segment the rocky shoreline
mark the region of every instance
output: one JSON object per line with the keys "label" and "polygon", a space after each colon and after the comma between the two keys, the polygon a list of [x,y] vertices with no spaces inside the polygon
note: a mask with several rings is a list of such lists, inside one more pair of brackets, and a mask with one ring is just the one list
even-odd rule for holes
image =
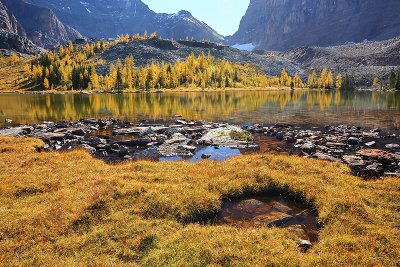
{"label": "rocky shoreline", "polygon": [[367,129],[360,127],[344,125],[330,125],[323,127],[318,127],[314,126],[306,127],[284,124],[277,124],[272,126],[266,127],[259,125],[248,127],[247,130],[253,133],[262,133],[268,136],[272,136],[289,144],[301,155],[305,157],[309,157],[336,162],[341,162],[349,166],[354,174],[359,176],[370,177],[395,176],[400,177],[400,138],[395,134],[387,134],[379,129]]}
{"label": "rocky shoreline", "polygon": [[[154,161],[164,158],[178,157],[183,159],[195,156],[202,148],[211,146],[215,148],[248,149],[257,150],[258,147],[250,133],[237,126],[221,123],[202,121],[188,121],[183,119],[176,115],[173,120],[160,122],[139,121],[135,123],[129,122],[123,122],[117,119],[100,120],[94,119],[83,119],[76,121],[44,122],[43,124],[21,125],[0,130],[0,136],[27,137],[39,138],[45,142],[44,151],[64,151],[79,148],[87,149],[91,154],[108,162],[117,161],[145,159]],[[199,158],[206,159],[212,156],[208,154],[199,154]]]}
{"label": "rocky shoreline", "polygon": [[274,137],[284,143],[298,155],[336,162],[341,162],[348,165],[355,175],[367,177],[400,176],[400,141],[398,136],[394,134],[387,134],[378,129],[367,129],[359,127],[343,125],[311,126],[290,125],[286,124],[239,126],[222,123],[203,121],[191,121],[183,119],[178,115],[169,121],[152,121],[123,122],[117,119],[83,119],[76,121],[45,122],[41,124],[19,125],[5,128],[0,130],[0,136],[27,137],[39,138],[45,142],[44,151],[65,151],[77,148],[84,148],[97,158],[101,158],[108,162],[137,160],[142,159],[157,161],[162,158],[181,159],[208,159],[213,155],[200,153],[203,148],[211,147],[215,149],[228,148],[257,152],[259,147],[254,138],[255,135]]}

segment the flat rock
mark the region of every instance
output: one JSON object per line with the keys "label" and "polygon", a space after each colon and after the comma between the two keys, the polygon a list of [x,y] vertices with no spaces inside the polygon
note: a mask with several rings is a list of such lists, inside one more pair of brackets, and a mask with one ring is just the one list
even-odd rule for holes
{"label": "flat rock", "polygon": [[395,155],[391,153],[387,152],[383,150],[373,149],[364,149],[357,151],[357,155],[361,156],[365,158],[379,161],[380,163],[387,164],[391,164],[394,160],[395,162]]}
{"label": "flat rock", "polygon": [[13,137],[20,137],[24,135],[24,130],[23,132],[24,127],[18,127],[14,128],[6,129],[1,129],[0,132],[0,137],[6,136]]}
{"label": "flat rock", "polygon": [[351,167],[360,167],[365,165],[365,163],[363,159],[361,157],[352,155],[346,155],[344,156],[343,157],[343,161],[348,165]]}
{"label": "flat rock", "polygon": [[187,138],[183,135],[179,133],[176,133],[172,135],[170,139],[167,139],[164,143],[159,146],[158,150],[161,156],[167,157],[182,156],[187,156],[192,155],[192,152],[185,150],[179,148],[186,145],[188,145],[191,140]]}
{"label": "flat rock", "polygon": [[252,142],[240,141],[232,139],[229,135],[231,131],[244,132],[244,130],[239,127],[235,126],[224,126],[226,127],[221,127],[209,130],[206,134],[201,137],[198,142],[202,144],[222,147],[235,148],[244,148],[253,146],[256,147],[256,145]]}
{"label": "flat rock", "polygon": [[340,162],[340,159],[337,158],[323,153],[318,152],[313,155],[313,156],[321,160],[325,160],[335,162]]}
{"label": "flat rock", "polygon": [[113,135],[143,135],[154,134],[154,130],[150,127],[134,127],[130,128],[125,128],[113,130]]}

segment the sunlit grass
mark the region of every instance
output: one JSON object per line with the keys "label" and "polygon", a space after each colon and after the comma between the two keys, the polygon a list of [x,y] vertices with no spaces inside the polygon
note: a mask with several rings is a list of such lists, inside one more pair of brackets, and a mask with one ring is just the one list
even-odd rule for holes
{"label": "sunlit grass", "polygon": [[[32,139],[0,138],[0,265],[13,265],[79,266],[86,265],[124,265],[233,266],[302,266],[323,265],[398,266],[400,261],[400,179],[394,178],[378,181],[364,181],[351,175],[347,167],[340,164],[295,157],[264,155],[243,156],[231,159],[223,163],[204,161],[198,163],[178,162],[141,162],[112,166],[93,158],[85,151],[81,150],[64,153],[37,153],[35,148],[44,145],[40,140]],[[270,191],[279,191],[289,193],[294,197],[315,207],[324,226],[320,234],[320,241],[307,253],[301,253],[296,236],[286,229],[275,228],[251,229],[240,229],[230,226],[201,225],[195,222],[205,219],[219,211],[222,199]]]}

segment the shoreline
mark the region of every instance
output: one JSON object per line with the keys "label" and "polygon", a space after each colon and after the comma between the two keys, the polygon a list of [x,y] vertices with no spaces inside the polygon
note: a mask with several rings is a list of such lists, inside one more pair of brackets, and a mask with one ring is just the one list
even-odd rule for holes
{"label": "shoreline", "polygon": [[[82,119],[74,121],[45,122],[41,124],[24,124],[10,126],[0,129],[0,136],[23,137],[38,138],[45,142],[44,151],[67,151],[77,149],[86,149],[95,157],[110,162],[134,161],[143,159],[155,161],[170,160],[174,161],[187,160],[196,162],[201,159],[208,159],[225,160],[231,157],[249,154],[279,153],[294,154],[307,158],[313,158],[333,162],[341,162],[348,166],[354,175],[364,177],[368,179],[392,176],[400,177],[400,154],[399,135],[392,133],[388,133],[381,130],[345,125],[323,125],[260,124],[245,125],[224,123],[211,121],[198,121],[186,120],[177,115],[171,119],[155,121],[143,120],[131,122],[114,119]],[[226,154],[222,157],[217,155],[222,151]]]}
{"label": "shoreline", "polygon": [[200,88],[187,88],[165,89],[154,89],[146,91],[147,90],[131,90],[117,91],[95,90],[76,90],[60,91],[56,90],[36,91],[0,91],[0,95],[5,94],[113,94],[136,93],[165,93],[188,92],[222,92],[245,91],[298,91],[309,90],[309,88],[297,88],[291,89],[290,87],[286,87],[278,88],[274,87],[258,88],[253,87],[249,88],[243,88],[209,89],[204,90]]}
{"label": "shoreline", "polygon": [[[84,90],[80,91],[76,90],[60,91],[56,90],[36,91],[21,91],[17,90],[11,91],[0,91],[0,95],[13,94],[50,95],[80,94],[88,94],[86,95],[95,94],[132,94],[149,93],[158,94],[181,93],[209,93],[232,92],[240,92],[273,91],[277,91],[275,92],[284,91],[340,91],[340,89],[325,89],[303,88],[297,88],[281,87],[283,88],[269,87],[263,88],[238,88],[212,89],[204,90],[200,88],[187,88],[165,89],[156,89],[147,91],[145,90],[132,90],[116,91],[94,90]],[[390,92],[394,93],[398,91],[391,89],[384,90],[369,88],[365,89],[356,89],[353,91],[368,92]]]}

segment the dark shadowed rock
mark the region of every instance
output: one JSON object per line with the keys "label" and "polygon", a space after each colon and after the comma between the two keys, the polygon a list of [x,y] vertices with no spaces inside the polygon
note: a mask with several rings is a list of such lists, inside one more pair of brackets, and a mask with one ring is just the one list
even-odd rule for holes
{"label": "dark shadowed rock", "polygon": [[154,161],[158,160],[161,155],[160,154],[157,148],[158,147],[152,147],[147,149],[143,151],[142,151],[138,154],[135,156],[139,159],[144,159]]}

